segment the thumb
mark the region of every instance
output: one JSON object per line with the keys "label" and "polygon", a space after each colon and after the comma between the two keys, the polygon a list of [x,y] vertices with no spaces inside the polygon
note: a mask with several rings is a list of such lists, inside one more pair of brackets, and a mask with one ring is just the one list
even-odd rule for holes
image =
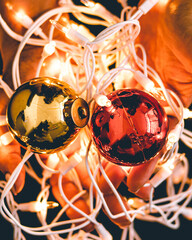
{"label": "thumb", "polygon": [[[21,161],[20,152],[20,147],[18,143],[14,140],[9,145],[3,146],[0,147],[0,170],[2,171],[6,178],[7,181],[15,169]],[[23,189],[25,181],[25,172],[24,167],[23,167],[16,181],[12,190],[15,195],[16,195]]]}

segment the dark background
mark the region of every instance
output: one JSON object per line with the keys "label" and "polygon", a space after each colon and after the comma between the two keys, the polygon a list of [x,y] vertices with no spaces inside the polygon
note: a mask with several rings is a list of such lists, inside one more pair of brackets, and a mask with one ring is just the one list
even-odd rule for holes
{"label": "dark background", "polygon": [[[142,222],[137,220],[134,222],[135,228],[142,240],[166,239],[173,239],[178,240],[180,239],[185,240],[192,239],[191,235],[191,231],[192,223],[181,216],[180,218],[181,222],[181,227],[177,230],[173,230],[166,227],[157,223]],[[26,175],[26,184],[21,194],[18,195],[15,200],[19,202],[24,202],[31,201],[35,200],[38,193],[40,189],[38,184],[33,180]],[[13,240],[12,226],[7,222],[0,216],[0,239],[5,240]],[[104,222],[106,228],[114,235],[114,240],[120,240],[121,231],[118,227],[111,223],[107,217],[102,213],[98,216],[98,220]],[[34,214],[30,213],[21,214],[22,223],[26,226],[35,226],[39,224]],[[107,6],[110,11],[118,15],[120,14],[121,8],[120,4],[113,0],[109,1],[105,0],[105,1],[100,0],[101,3]],[[189,160],[189,164],[191,165],[192,157],[192,149],[187,148],[183,143],[180,143],[180,148],[179,152],[186,153],[186,155]],[[26,235],[26,240],[36,240],[40,239],[45,240],[47,239],[44,237],[38,237]],[[192,130],[192,119],[185,121],[186,128]],[[50,214],[49,218],[52,219],[51,215],[55,215],[58,209],[50,210]],[[95,27],[91,30],[96,33],[101,30],[100,27]],[[129,1],[129,5],[136,5],[138,1],[131,0],[133,1]],[[0,58],[0,70],[2,70],[2,62]],[[160,191],[166,187],[162,184]],[[3,176],[0,172],[0,178],[3,179]],[[189,174],[191,178],[192,176],[191,170]],[[80,1],[75,1],[73,2],[77,3]],[[37,171],[39,171],[38,166],[37,167]]]}

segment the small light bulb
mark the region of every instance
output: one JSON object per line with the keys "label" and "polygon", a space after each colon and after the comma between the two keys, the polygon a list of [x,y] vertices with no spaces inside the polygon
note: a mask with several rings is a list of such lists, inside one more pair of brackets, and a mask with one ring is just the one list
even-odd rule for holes
{"label": "small light bulb", "polygon": [[134,76],[136,80],[137,80],[139,84],[142,84],[140,85],[144,87],[143,88],[150,92],[151,91],[153,91],[154,87],[154,82],[152,81],[144,75],[141,71],[138,70],[134,72]]}
{"label": "small light bulb", "polygon": [[111,102],[107,97],[107,96],[100,94],[96,94],[94,97],[96,102],[99,106],[103,106],[110,107],[111,106]]}
{"label": "small light bulb", "polygon": [[81,0],[82,3],[86,6],[92,8],[96,5],[95,4],[93,1],[87,0]]}
{"label": "small light bulb", "polygon": [[167,144],[167,148],[168,150],[172,148],[175,143],[178,142],[182,131],[182,129],[181,125],[178,124],[174,129],[169,132],[168,136],[167,140],[168,138]]}
{"label": "small light bulb", "polygon": [[19,10],[18,13],[17,11],[15,15],[16,17],[19,21],[23,21],[25,19],[25,15],[26,15],[23,10]]}
{"label": "small light bulb", "polygon": [[71,26],[73,29],[78,30],[79,25],[76,23],[72,23]]}
{"label": "small light bulb", "polygon": [[48,201],[46,204],[46,206],[48,209],[52,209],[57,207],[60,205],[56,202],[52,201]]}
{"label": "small light bulb", "polygon": [[44,46],[44,50],[43,54],[46,56],[48,56],[52,55],[55,51],[56,44],[55,41],[50,41],[49,43]]}
{"label": "small light bulb", "polygon": [[13,10],[13,6],[8,2],[4,5],[10,10]]}
{"label": "small light bulb", "polygon": [[134,201],[131,197],[128,201],[128,203],[131,207],[134,203]]}
{"label": "small light bulb", "polygon": [[41,212],[46,210],[47,209],[51,209],[59,206],[59,204],[55,202],[51,201],[45,201],[41,202],[37,201],[32,201],[30,202],[18,204],[17,208],[22,211],[33,212]]}
{"label": "small light bulb", "polygon": [[57,77],[61,72],[62,63],[61,60],[57,59],[59,58],[54,58],[49,62],[51,63],[47,64],[45,71],[47,75]]}
{"label": "small light bulb", "polygon": [[[9,9],[7,10],[10,10],[13,14],[13,15],[15,18],[24,28],[28,29],[33,23],[33,19],[29,16],[21,9],[19,11],[15,11],[13,7],[13,4],[12,6],[9,2],[4,5]],[[43,39],[47,39],[47,37],[43,32],[41,28],[40,27],[38,28],[34,31],[34,34],[43,38]]]}
{"label": "small light bulb", "polygon": [[142,199],[136,198],[129,198],[128,200],[128,204],[133,208],[137,209],[143,206],[145,203]]}
{"label": "small light bulb", "polygon": [[187,219],[191,221],[192,221],[192,208],[188,207],[185,207],[182,211],[182,215]]}
{"label": "small light bulb", "polygon": [[58,164],[60,160],[57,154],[55,153],[51,154],[50,154],[48,158],[47,165],[49,167],[53,169],[55,169],[55,168]]}
{"label": "small light bulb", "polygon": [[56,21],[52,19],[50,20],[49,20],[52,25],[56,28],[62,32],[66,34],[68,30],[67,27],[64,26],[57,21]]}
{"label": "small light bulb", "polygon": [[186,171],[186,170],[183,164],[181,162],[175,166],[172,176],[173,183],[175,184],[179,184],[183,179],[185,175]]}
{"label": "small light bulb", "polygon": [[168,4],[169,0],[159,0],[159,4],[162,8],[162,6],[166,6]]}
{"label": "small light bulb", "polygon": [[0,147],[2,145],[6,145],[10,144],[13,140],[14,139],[10,132],[7,132],[3,134],[0,136]]}
{"label": "small light bulb", "polygon": [[188,108],[184,108],[183,111],[184,119],[192,118],[192,110],[191,112]]}
{"label": "small light bulb", "polygon": [[8,8],[9,11],[10,9],[11,13],[12,11],[14,16],[17,20],[18,21],[22,24],[25,24],[24,21],[26,19],[26,15],[24,11],[21,9],[19,11],[15,11],[13,7],[13,5],[8,2],[4,5]]}

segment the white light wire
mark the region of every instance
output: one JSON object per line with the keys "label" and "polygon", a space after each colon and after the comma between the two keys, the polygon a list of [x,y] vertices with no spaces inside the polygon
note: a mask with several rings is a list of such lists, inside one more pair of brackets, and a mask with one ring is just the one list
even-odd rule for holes
{"label": "white light wire", "polygon": [[[84,49],[53,39],[54,28],[51,26],[48,38],[56,42],[56,48],[60,50],[71,54],[71,59],[74,58],[77,65],[81,66],[81,58],[84,54],[84,61],[83,63],[86,79],[85,85],[80,89],[80,80],[76,76],[79,93],[82,94],[87,91],[87,98],[91,100],[93,83],[99,70],[100,64],[106,66],[103,72],[104,74],[97,83],[96,92],[104,92],[107,87],[116,79],[121,71],[130,71],[134,73],[135,69],[125,67],[129,57],[125,57],[126,54],[131,54],[134,58],[137,65],[143,71],[144,75],[149,77],[158,84],[163,94],[169,105],[175,113],[182,128],[180,138],[192,149],[192,133],[188,130],[184,129],[183,118],[183,107],[182,103],[175,93],[166,89],[160,77],[151,67],[147,65],[147,60],[145,50],[140,44],[134,45],[134,41],[140,32],[139,18],[144,14],[140,9],[133,13],[133,8],[127,8],[122,11],[121,19],[115,18],[115,22],[111,23],[110,12],[103,16],[98,10],[96,13],[94,8],[83,7],[74,5],[72,1],[66,1],[66,5],[62,0],[62,7],[57,8],[49,11],[38,18],[23,36],[15,33],[10,29],[0,15],[0,23],[10,36],[20,42],[17,52],[14,59],[12,72],[13,74],[13,81],[15,90],[20,84],[19,63],[20,55],[26,44],[40,46],[44,46],[49,41],[31,38],[34,31],[50,18],[56,15],[55,20],[59,19],[63,13],[71,13],[83,22],[90,20],[92,24],[101,24],[107,28],[100,32],[93,41],[86,44]],[[119,217],[126,216],[132,224],[129,228],[129,234],[132,239],[140,239],[133,226],[133,222],[135,218],[141,219],[144,221],[155,221],[174,229],[179,228],[179,216],[187,206],[191,200],[192,184],[184,192],[184,188],[188,180],[187,177],[189,165],[187,160],[184,156],[180,161],[184,163],[185,174],[181,182],[178,192],[175,193],[174,184],[171,178],[167,179],[167,192],[168,196],[157,200],[153,199],[152,194],[149,203],[135,210],[126,210],[124,205],[121,200],[117,191],[106,175],[99,158],[98,164],[91,170],[90,162],[88,157],[91,145],[91,141],[87,147],[87,152],[85,161],[88,173],[92,181],[89,192],[90,206],[91,213],[89,216],[75,207],[73,202],[85,193],[79,183],[77,178],[77,184],[81,191],[69,201],[66,197],[62,188],[62,174],[60,174],[59,181],[59,188],[62,195],[67,204],[62,209],[51,223],[47,225],[46,221],[42,221],[42,227],[32,228],[21,225],[17,213],[13,211],[14,201],[13,196],[9,193],[23,165],[28,160],[24,158],[17,168],[11,176],[6,186],[1,185],[4,190],[2,191],[0,206],[2,215],[13,224],[15,230],[14,237],[23,240],[25,238],[21,231],[22,230],[30,234],[40,236],[50,236],[50,239],[63,239],[58,234],[68,233],[69,239],[76,239],[79,235],[84,236],[84,239],[100,239],[100,237],[83,233],[78,230],[92,222],[97,225],[96,216],[100,209],[102,204],[110,218],[115,219]],[[122,208],[122,213],[114,215],[110,211],[98,186],[96,178],[99,170],[100,170],[119,202]],[[69,206],[76,210],[85,217],[82,218],[57,222],[61,216]],[[178,142],[176,142],[171,149],[164,154],[160,162],[164,163],[172,158],[176,159],[180,157],[178,153]],[[27,169],[31,176],[45,188],[45,180],[40,180],[31,167]],[[59,172],[44,165],[37,154],[37,160],[41,167],[51,173],[51,174]],[[65,225],[71,224],[70,228],[62,230],[53,231],[52,228]],[[8,89],[6,94],[10,97],[13,92],[7,88],[2,79],[1,86],[4,90]],[[88,18],[84,14],[88,14],[100,17],[105,20],[96,20]],[[95,187],[97,194],[95,208],[93,204],[93,187]],[[115,61],[117,63],[115,69],[109,71],[108,67]],[[136,55],[137,48],[140,48],[142,55],[142,59]],[[119,44],[117,32],[122,36],[123,43]],[[41,196],[46,200],[50,191],[47,189],[47,193]],[[127,229],[122,236],[122,240],[128,235]],[[108,62],[101,60],[101,57],[106,55]],[[124,55],[124,62],[120,58],[121,51]],[[77,177],[76,172],[71,172],[75,180]],[[101,45],[105,41],[109,41],[107,46]],[[153,213],[159,214],[159,217],[153,216]],[[82,224],[76,226],[73,224],[78,222]],[[39,74],[42,63],[40,63],[38,72]],[[77,235],[72,234],[77,230],[79,231]],[[7,200],[8,208],[4,205]],[[125,14],[126,20],[122,21]],[[168,217],[173,213],[172,218]],[[28,157],[32,156],[31,152]]]}

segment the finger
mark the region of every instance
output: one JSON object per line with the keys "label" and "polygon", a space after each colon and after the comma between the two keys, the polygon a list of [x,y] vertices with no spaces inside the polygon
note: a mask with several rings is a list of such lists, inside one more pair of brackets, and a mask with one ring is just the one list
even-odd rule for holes
{"label": "finger", "polygon": [[[79,190],[75,184],[71,181],[69,177],[65,176],[63,176],[62,182],[63,190],[66,196],[69,200],[73,198],[75,195],[79,193]],[[58,183],[58,174],[54,174],[50,180],[50,184],[52,185],[52,191],[54,196],[61,205],[63,208],[66,204],[66,203],[61,194],[59,190]],[[74,206],[81,210],[85,213],[89,215],[90,214],[90,210],[88,205],[85,200],[81,197],[74,202],[73,201]],[[73,219],[82,218],[83,216],[78,212],[71,207],[68,207],[66,211],[66,215],[71,219]],[[92,231],[93,229],[94,228],[92,223],[89,224],[83,228],[86,231]]]}
{"label": "finger", "polygon": [[87,171],[85,161],[83,161],[79,163],[75,168],[77,172],[79,179],[83,187],[88,190],[89,189],[92,182]]}
{"label": "finger", "polygon": [[146,201],[149,201],[152,189],[153,189],[153,186],[148,182],[144,184],[143,187],[141,187],[137,192],[133,193],[140,198]]}
{"label": "finger", "polygon": [[158,160],[159,160],[159,157],[154,157],[153,159],[141,165],[137,166],[134,167],[130,170],[129,175],[127,179],[127,184],[129,191],[133,192],[137,192],[149,179],[153,173],[154,170]]}
{"label": "finger", "polygon": [[[105,172],[111,182],[115,188],[116,189],[117,189],[125,177],[126,175],[125,171],[120,167],[112,163],[108,163],[105,168]],[[98,182],[98,184],[101,190],[105,195],[113,193],[111,188],[107,182],[104,176],[102,174]]]}
{"label": "finger", "polygon": [[[6,176],[10,176],[15,169],[21,161],[21,157],[20,154],[21,154],[20,150],[20,146],[14,139],[9,145],[3,146],[0,147],[0,170],[5,174],[9,174]],[[25,181],[25,172],[24,167],[23,167],[16,181],[12,190],[15,195],[16,195],[23,189]]]}
{"label": "finger", "polygon": [[[109,209],[113,215],[115,215],[123,212],[122,207],[114,194],[112,193],[113,194],[104,195],[104,197]],[[117,225],[121,228],[124,228],[131,224],[129,220],[128,220],[126,216],[121,217],[117,218],[111,218],[108,214],[104,208],[103,209],[104,213],[110,218],[113,223]],[[130,210],[129,206],[126,199],[124,198],[120,195],[120,197],[127,211]]]}

